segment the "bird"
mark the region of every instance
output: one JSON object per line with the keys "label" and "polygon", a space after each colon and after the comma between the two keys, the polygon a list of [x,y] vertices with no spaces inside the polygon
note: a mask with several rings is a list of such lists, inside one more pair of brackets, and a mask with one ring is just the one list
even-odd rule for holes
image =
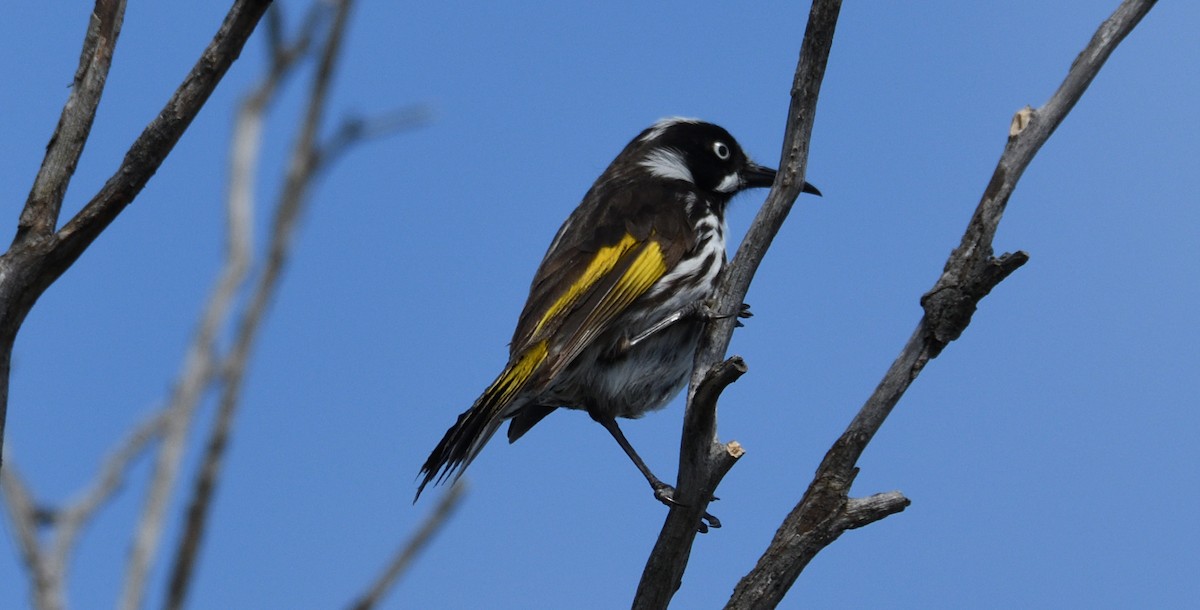
{"label": "bird", "polygon": [[[665,406],[686,384],[692,369],[694,352],[707,319],[722,314],[709,310],[709,301],[726,261],[726,207],[735,195],[748,189],[771,187],[777,171],[752,161],[728,131],[717,125],[692,118],[670,117],[655,122],[631,140],[597,179],[555,235],[534,276],[511,341],[509,359],[502,372],[455,421],[421,467],[415,501],[430,482],[457,479],[506,420],[508,441],[515,442],[546,416],[560,408],[582,410],[606,429],[649,483],[658,501],[675,505],[674,489],[654,475],[621,431],[616,418],[636,418]],[[803,192],[821,195],[815,187],[805,182]]]}

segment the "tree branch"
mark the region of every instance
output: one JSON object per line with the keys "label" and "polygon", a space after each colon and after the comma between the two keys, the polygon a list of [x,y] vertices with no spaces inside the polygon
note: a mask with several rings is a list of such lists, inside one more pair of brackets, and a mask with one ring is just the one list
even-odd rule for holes
{"label": "tree branch", "polygon": [[117,171],[83,209],[57,233],[58,242],[49,254],[42,287],[47,286],[63,273],[137,195],[153,175],[198,113],[226,72],[239,55],[245,43],[272,0],[236,0],[212,40],[190,72],[159,114],[133,143]]}
{"label": "tree branch", "polygon": [[[165,412],[160,411],[134,428],[130,434],[104,462],[94,482],[61,510],[35,504],[32,493],[24,483],[10,456],[5,467],[0,470],[0,483],[11,523],[18,534],[23,561],[32,581],[33,607],[44,610],[65,608],[67,576],[71,554],[83,529],[100,508],[119,488],[129,467],[151,441],[158,437],[165,419]],[[41,527],[49,532],[39,537]]]}
{"label": "tree branch", "polygon": [[426,547],[436,533],[440,531],[461,501],[466,490],[466,483],[460,479],[443,496],[434,510],[424,521],[415,534],[403,544],[389,564],[365,593],[349,607],[353,610],[372,610],[395,584],[418,554]]}
{"label": "tree branch", "polygon": [[7,410],[11,355],[17,332],[29,310],[42,292],[54,279],[41,279],[45,250],[54,246],[53,234],[67,188],[88,137],[102,93],[123,19],[125,0],[97,0],[82,47],[80,60],[71,89],[24,208],[18,220],[18,230],[9,251],[0,256],[0,465],[3,460],[3,445]]}
{"label": "tree branch", "polygon": [[280,200],[273,223],[266,265],[258,279],[248,305],[239,322],[231,352],[221,365],[223,382],[216,422],[208,439],[188,508],[184,531],[173,559],[166,608],[181,609],[190,588],[195,563],[211,510],[211,502],[222,471],[224,454],[232,433],[233,423],[240,402],[242,385],[248,365],[250,351],[290,254],[295,227],[301,211],[308,200],[314,180],[319,170],[317,133],[325,113],[328,94],[352,4],[352,0],[341,0],[337,6],[322,49],[299,136],[294,146]]}
{"label": "tree branch", "polygon": [[[123,582],[119,607],[128,610],[141,608],[151,564],[156,553],[166,517],[166,510],[177,480],[179,468],[196,408],[218,369],[215,340],[219,330],[224,327],[239,288],[244,282],[251,258],[253,215],[253,171],[239,171],[247,165],[245,159],[256,159],[262,121],[240,115],[238,120],[247,122],[245,131],[234,136],[231,155],[230,188],[227,197],[227,235],[225,257],[220,274],[202,314],[201,322],[185,357],[183,366],[164,412],[166,416],[162,442],[153,465],[142,513],[136,524]],[[215,48],[225,48],[219,41],[227,30],[234,30],[239,5],[235,4],[213,41],[195,67],[167,105],[168,109],[182,105],[177,100],[186,91]],[[126,165],[167,111],[148,127],[126,156]],[[259,91],[246,104],[263,105],[270,92]],[[227,61],[234,60],[242,48],[240,43]],[[106,187],[122,174],[120,169]],[[251,33],[238,26],[237,32]],[[270,0],[260,6],[264,12]]]}
{"label": "tree branch", "polygon": [[[42,167],[19,223],[18,235],[9,251],[0,256],[0,457],[2,452],[11,365],[11,353],[19,327],[41,294],[74,263],[87,247],[136,196],[159,167],[238,55],[271,0],[236,0],[209,46],[164,108],[135,141],[117,171],[83,209],[60,230],[41,239],[28,238],[54,229],[68,179],[88,134],[94,109],[81,113],[67,112],[70,118],[60,120],[62,146],[54,139],[49,143],[46,161],[53,167]],[[96,105],[120,23],[124,0],[98,0],[96,12],[98,23],[88,31],[82,54],[80,92],[67,100],[86,106]]]}
{"label": "tree branch", "polygon": [[62,581],[59,574],[50,571],[45,561],[45,553],[38,541],[37,531],[39,522],[38,511],[29,488],[11,466],[11,457],[8,466],[0,469],[0,486],[10,521],[15,529],[22,560],[31,575],[33,606],[39,610],[56,610],[64,607],[65,603]]}
{"label": "tree branch", "polygon": [[29,238],[48,239],[55,229],[65,194],[89,135],[104,88],[122,23],[126,4],[125,0],[96,0],[82,48],[80,60],[67,101],[64,106],[58,123],[46,149],[46,153],[18,222],[18,229],[14,244]]}
{"label": "tree branch", "polygon": [[992,257],[992,239],[1016,183],[1037,152],[1077,102],[1113,50],[1155,4],[1154,0],[1126,0],[1103,24],[1074,63],[1062,85],[1041,109],[1018,111],[996,169],[969,224],[959,247],[952,252],[936,285],[921,299],[925,312],[914,333],[867,402],[826,455],[802,499],[785,520],[755,568],[738,583],[727,609],[775,607],[810,560],[848,529],[859,527],[904,509],[908,502],[896,491],[862,500],[848,499],[848,493],[857,472],[856,461],[905,391],[930,359],[935,358],[948,343],[962,334],[981,298],[1029,258],[1024,252]]}
{"label": "tree branch", "polygon": [[[671,508],[643,572],[633,604],[636,609],[664,609],[680,585],[699,523],[718,484],[742,450],[737,444],[723,445],[717,440],[715,411],[717,396],[697,402],[696,397],[713,376],[721,374],[721,365],[737,319],[731,316],[711,321],[698,347],[684,420],[676,498],[684,505]],[[766,251],[803,187],[810,138],[815,116],[817,98],[824,73],[841,4],[840,0],[816,0],[811,8],[792,87],[780,168],[774,185],[732,261],[723,271],[715,299],[715,311],[736,311],[742,305],[750,283]]]}

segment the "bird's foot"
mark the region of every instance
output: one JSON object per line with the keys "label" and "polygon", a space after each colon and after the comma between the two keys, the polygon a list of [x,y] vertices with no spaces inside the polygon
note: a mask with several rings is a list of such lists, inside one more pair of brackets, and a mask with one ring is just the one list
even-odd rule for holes
{"label": "bird's foot", "polygon": [[715,310],[714,305],[710,302],[705,302],[699,308],[702,315],[710,320],[718,320],[736,316],[737,320],[735,326],[740,328],[745,325],[740,321],[754,316],[750,309],[749,303],[742,303],[739,307],[737,313],[719,312]]}
{"label": "bird's foot", "polygon": [[[687,507],[674,499],[675,489],[671,486],[661,482],[652,485],[655,498],[668,507]],[[696,527],[700,533],[707,533],[710,528],[721,528],[721,523],[719,519],[705,511]],[[714,496],[709,501],[715,501],[720,499]]]}

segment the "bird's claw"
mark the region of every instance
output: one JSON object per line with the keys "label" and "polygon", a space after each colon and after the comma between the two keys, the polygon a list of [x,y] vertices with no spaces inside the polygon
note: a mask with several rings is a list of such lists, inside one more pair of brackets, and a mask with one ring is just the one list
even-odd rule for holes
{"label": "bird's claw", "polygon": [[741,319],[748,319],[754,315],[750,310],[750,305],[747,303],[742,303],[739,311],[737,317],[740,319],[735,322],[735,327],[743,327],[744,325]]}
{"label": "bird's claw", "polygon": [[739,320],[753,317],[749,303],[742,303],[739,307],[737,313],[727,313],[719,312],[714,309],[714,306],[710,301],[702,304],[700,308],[702,315],[710,320],[718,320],[733,317],[739,318],[735,323],[735,327],[741,327],[745,325]]}
{"label": "bird's claw", "polygon": [[[660,482],[653,486],[655,498],[668,507],[675,507],[686,508],[686,505],[681,503],[674,499],[675,489],[671,486]],[[720,528],[722,525],[719,519],[705,511],[697,525],[697,530],[701,533],[707,533],[710,528]],[[710,501],[717,501],[719,498],[712,496]]]}

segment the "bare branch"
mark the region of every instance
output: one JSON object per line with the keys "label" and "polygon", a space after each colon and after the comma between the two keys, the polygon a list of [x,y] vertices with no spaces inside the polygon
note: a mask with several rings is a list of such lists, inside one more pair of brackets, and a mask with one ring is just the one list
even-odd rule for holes
{"label": "bare branch", "polygon": [[160,113],[146,128],[133,144],[116,172],[84,208],[57,233],[58,243],[49,254],[43,280],[43,288],[51,283],[75,261],[87,247],[137,195],[153,175],[200,110],[230,66],[239,55],[243,46],[271,2],[267,0],[236,0],[216,34],[195,65]]}
{"label": "bare branch", "polygon": [[65,574],[69,562],[69,556],[78,539],[78,535],[104,503],[119,489],[129,468],[153,440],[159,438],[170,412],[161,409],[136,426],[111,454],[106,458],[93,483],[56,514],[54,522],[55,530],[53,547],[47,560],[60,567],[56,568]]}
{"label": "bare branch", "polygon": [[[67,574],[70,563],[70,553],[75,547],[80,533],[94,515],[119,488],[131,464],[158,435],[165,420],[165,412],[160,411],[137,426],[105,461],[94,482],[63,509],[56,509],[37,506],[32,500],[32,494],[22,482],[18,469],[10,457],[6,466],[0,472],[0,477],[11,521],[18,532],[22,550],[22,557],[33,582],[34,608],[45,609],[65,607]],[[50,530],[38,537],[39,526]]]}
{"label": "bare branch", "polygon": [[79,63],[68,98],[50,142],[19,221],[15,243],[30,237],[41,239],[49,238],[55,229],[65,194],[89,135],[103,91],[122,24],[126,4],[125,0],[97,0],[87,29]]}
{"label": "bare branch", "polygon": [[334,160],[351,147],[369,140],[393,135],[425,126],[431,121],[433,113],[427,106],[420,104],[401,107],[375,117],[363,118],[354,116],[343,119],[339,127],[318,150],[318,159],[321,164],[326,165]]}
{"label": "bare branch", "polygon": [[998,165],[969,224],[960,246],[952,252],[934,288],[921,299],[926,312],[913,334],[870,398],[826,455],[803,498],[785,520],[756,567],[737,586],[727,608],[752,608],[775,607],[813,556],[848,529],[858,527],[903,509],[908,503],[897,493],[878,495],[878,502],[849,500],[847,495],[857,471],[856,462],[898,400],[930,359],[935,358],[949,342],[959,337],[969,323],[979,301],[994,287],[1029,258],[1022,252],[992,257],[992,239],[1017,180],[1036,154],[1086,89],[1112,51],[1154,5],[1154,0],[1126,0],[1102,25],[1071,68],[1063,83],[1047,104],[1038,110],[1024,109],[1017,114]]}
{"label": "bare branch", "polygon": [[459,480],[444,495],[432,513],[427,517],[414,535],[402,545],[392,560],[367,591],[350,606],[352,610],[370,610],[378,604],[399,579],[419,553],[423,551],[436,533],[442,528],[461,502],[466,490],[465,480]]}
{"label": "bare branch", "polygon": [[841,516],[843,523],[839,525],[845,529],[855,529],[873,523],[893,514],[903,511],[911,502],[901,493],[897,491],[875,494],[865,498],[850,498]]}
{"label": "bare branch", "polygon": [[[676,498],[684,505],[671,508],[642,575],[633,604],[638,609],[665,608],[680,584],[700,520],[719,482],[732,464],[726,457],[729,450],[717,440],[715,411],[717,399],[698,401],[694,399],[726,352],[737,319],[732,316],[711,321],[698,347],[684,420]],[[766,251],[803,187],[809,142],[815,115],[817,98],[825,69],[841,4],[840,0],[817,0],[812,6],[792,87],[781,163],[776,182],[750,228],[731,264],[723,271],[714,306],[715,311],[736,311],[742,304],[750,283]]]}
{"label": "bare branch", "polygon": [[[234,301],[246,278],[252,256],[255,176],[261,142],[262,112],[278,87],[277,79],[271,79],[245,99],[236,119],[237,127],[231,144],[229,190],[227,194],[227,234],[224,258],[219,276],[204,308],[199,327],[189,347],[166,409],[167,416],[162,443],[154,463],[143,509],[136,525],[122,588],[120,607],[127,610],[136,610],[141,607],[147,581],[165,522],[167,505],[175,488],[181,461],[198,404],[219,370],[215,341],[219,331],[225,327]],[[283,71],[296,60],[290,53],[280,53],[275,57],[288,65],[272,64],[272,73]]]}
{"label": "bare branch", "polygon": [[288,171],[273,223],[266,265],[256,283],[248,305],[239,322],[232,350],[221,366],[223,381],[216,422],[208,440],[188,509],[184,531],[173,561],[166,607],[174,609],[181,608],[189,590],[195,562],[211,509],[211,501],[222,470],[224,456],[241,396],[241,388],[247,368],[250,351],[290,253],[297,220],[309,197],[317,169],[317,133],[325,113],[328,93],[352,4],[351,0],[341,0],[336,9],[324,46],[321,50],[307,109],[301,124],[300,134],[293,148]]}
{"label": "bare branch", "polygon": [[39,610],[54,610],[65,607],[63,584],[60,575],[49,571],[44,552],[39,542],[37,529],[40,521],[37,509],[31,493],[12,464],[10,456],[5,467],[0,469],[0,486],[9,518],[15,529],[22,560],[29,571],[33,582],[33,607]]}
{"label": "bare branch", "polygon": [[[12,349],[18,329],[42,292],[64,273],[111,221],[133,200],[164,160],[240,52],[271,0],[236,0],[220,28],[193,68],[159,115],[147,127],[131,147],[117,171],[85,207],[59,231],[43,240],[20,239],[21,230],[10,251],[0,255],[0,453],[1,457],[6,414]],[[39,199],[38,193],[47,190],[54,192],[55,175],[65,188],[63,170],[47,170],[51,173],[35,182],[33,198],[48,202],[28,206],[21,219],[29,229],[23,233],[30,235],[56,223],[61,198]],[[102,0],[97,4],[102,26],[97,31],[110,37],[96,48],[110,51],[120,23],[116,9],[124,6],[123,0]],[[63,144],[65,157],[70,159],[73,149],[81,147],[87,131],[69,127],[75,142]],[[93,82],[98,72],[84,85],[95,93],[87,94],[80,102],[99,96],[99,87]],[[83,55],[88,56],[87,44],[93,38],[89,32]]]}

